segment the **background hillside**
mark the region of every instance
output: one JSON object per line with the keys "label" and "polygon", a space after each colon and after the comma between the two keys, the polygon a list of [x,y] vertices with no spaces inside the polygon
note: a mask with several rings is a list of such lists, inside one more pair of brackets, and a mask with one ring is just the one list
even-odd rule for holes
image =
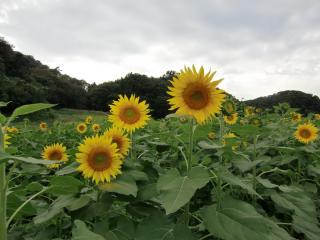
{"label": "background hillside", "polygon": [[[151,77],[136,73],[130,73],[118,80],[105,82],[101,84],[90,84],[85,81],[74,78],[60,72],[59,68],[52,69],[38,61],[32,56],[26,55],[14,50],[12,46],[2,38],[0,38],[0,101],[13,101],[5,111],[9,112],[16,107],[25,104],[37,102],[43,102],[58,103],[60,108],[86,109],[104,111],[108,111],[108,105],[117,98],[118,94],[135,94],[149,103],[154,118],[159,118],[163,117],[169,113],[167,100],[168,96],[166,92],[169,81],[177,73],[173,71],[167,71],[162,77]],[[293,107],[301,109],[301,113],[320,112],[320,101],[319,97],[308,94],[298,91],[284,91],[270,96],[257,98],[257,99],[246,101],[246,104],[264,108],[272,108],[272,106],[282,102],[287,102]]]}

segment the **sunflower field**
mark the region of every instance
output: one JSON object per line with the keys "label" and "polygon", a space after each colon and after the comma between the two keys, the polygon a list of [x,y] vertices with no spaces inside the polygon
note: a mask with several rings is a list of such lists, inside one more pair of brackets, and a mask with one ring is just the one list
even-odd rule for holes
{"label": "sunflower field", "polygon": [[[272,110],[261,109],[234,103],[218,85],[222,80],[214,80],[215,72],[206,72],[202,67],[198,70],[193,66],[184,68],[171,82],[168,92],[172,114],[161,120],[151,120],[149,105],[137,96],[119,96],[110,107],[110,112],[102,120],[91,114],[78,121],[58,121],[50,122],[45,119],[36,123],[23,119],[29,114],[56,106],[42,103],[20,106],[9,116],[0,115],[0,240],[149,240],[284,240],[297,239],[320,240],[320,220],[320,141],[318,135],[320,124],[320,114],[303,116],[286,104],[281,104]],[[9,103],[0,102],[0,108]]]}

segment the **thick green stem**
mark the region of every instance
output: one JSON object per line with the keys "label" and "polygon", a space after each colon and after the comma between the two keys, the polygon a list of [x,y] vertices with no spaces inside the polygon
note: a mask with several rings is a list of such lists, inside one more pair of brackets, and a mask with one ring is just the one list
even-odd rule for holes
{"label": "thick green stem", "polygon": [[[0,164],[0,238],[1,240],[5,240],[7,239],[6,220],[6,214],[7,208],[6,203],[7,199],[6,194],[6,165],[4,161]],[[4,144],[5,140],[4,137],[5,133],[2,131],[2,127],[0,123],[0,153],[4,152]]]}
{"label": "thick green stem", "polygon": [[[189,145],[187,163],[187,172],[188,176],[191,170],[192,163],[193,151],[193,145],[194,125],[194,121],[192,117],[190,120],[189,137]],[[190,202],[186,205],[185,218],[186,226],[189,226],[190,218]]]}

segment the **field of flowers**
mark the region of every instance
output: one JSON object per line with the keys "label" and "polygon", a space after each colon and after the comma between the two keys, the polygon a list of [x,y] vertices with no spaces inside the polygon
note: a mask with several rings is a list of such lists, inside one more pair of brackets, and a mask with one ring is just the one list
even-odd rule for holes
{"label": "field of flowers", "polygon": [[[320,124],[320,114],[312,114],[304,117],[285,103],[268,110],[256,108],[233,102],[222,90],[216,88],[221,80],[213,81],[214,73],[205,73],[203,67],[198,71],[193,67],[182,70],[178,76],[172,80],[172,86],[168,90],[170,104],[174,113],[161,120],[151,120],[148,104],[135,96],[121,96],[112,103],[110,113],[102,118],[92,115],[83,117],[82,121],[59,121],[49,122],[45,119],[35,124],[23,119],[34,112],[55,106],[50,104],[32,104],[19,107],[8,117],[0,116],[0,240],[60,240],[64,239],[83,240],[206,240],[214,239],[237,240],[258,240],[320,239],[319,217],[320,161],[320,141],[318,135]],[[8,104],[0,101],[0,108]]]}

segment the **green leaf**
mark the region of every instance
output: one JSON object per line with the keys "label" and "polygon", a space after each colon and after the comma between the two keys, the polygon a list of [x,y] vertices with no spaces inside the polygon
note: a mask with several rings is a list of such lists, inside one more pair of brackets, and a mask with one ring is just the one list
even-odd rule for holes
{"label": "green leaf", "polygon": [[59,170],[55,172],[55,174],[60,176],[70,174],[76,172],[77,172],[76,168],[79,164],[76,162],[74,162],[70,164]]}
{"label": "green leaf", "polygon": [[0,114],[0,124],[4,124],[6,120],[6,118],[1,112]]}
{"label": "green leaf", "polygon": [[110,192],[113,192],[125,195],[131,195],[135,197],[137,196],[137,193],[138,189],[135,181],[131,176],[125,175],[121,175],[121,176],[114,180],[109,183],[105,183],[100,185],[99,188],[102,190]]}
{"label": "green leaf", "polygon": [[11,101],[7,102],[4,102],[0,101],[0,109],[2,107],[6,107],[10,102]]}
{"label": "green leaf", "polygon": [[79,220],[75,220],[74,223],[75,226],[74,227],[72,230],[72,236],[71,240],[105,240],[105,238],[93,232],[88,229],[85,223]]}
{"label": "green leaf", "polygon": [[33,192],[38,192],[42,190],[43,188],[43,187],[40,183],[36,182],[33,182],[29,184],[24,188],[28,191]]}
{"label": "green leaf", "polygon": [[257,135],[259,130],[259,128],[253,125],[246,124],[248,125],[239,125],[231,126],[231,131],[235,133],[236,135],[243,136],[250,136]]}
{"label": "green leaf", "polygon": [[191,230],[184,224],[177,224],[174,228],[173,235],[175,240],[193,240],[195,239],[192,234]]}
{"label": "green leaf", "polygon": [[195,167],[191,169],[189,176],[181,176],[177,169],[173,169],[169,170],[166,174],[161,176],[158,181],[157,185],[158,191],[161,193],[158,197],[159,201],[166,211],[166,214],[174,213],[187,203],[192,197],[197,189],[204,187],[210,179],[209,175],[206,169],[199,167]]}
{"label": "green leaf", "polygon": [[61,163],[58,161],[48,160],[38,159],[30,157],[26,157],[14,156],[7,153],[1,152],[0,153],[0,163],[1,161],[10,160],[16,160],[28,163],[35,164],[48,165],[52,164],[56,164],[57,162]]}
{"label": "green leaf", "polygon": [[256,177],[257,182],[258,182],[262,185],[267,188],[275,188],[279,186],[277,185],[272,183],[270,180],[261,178],[262,177]]}
{"label": "green leaf", "polygon": [[137,170],[128,170],[130,171],[126,171],[125,174],[128,174],[133,177],[135,181],[148,181],[148,177],[147,174],[141,171]]}
{"label": "green leaf", "polygon": [[242,160],[235,160],[232,162],[236,168],[237,168],[242,172],[246,172],[250,170],[255,166],[256,166],[260,163],[264,161],[263,159],[259,159],[254,161]]}
{"label": "green leaf", "polygon": [[11,117],[13,119],[21,115],[25,115],[28,114],[45,109],[50,108],[56,106],[56,104],[36,103],[38,104],[30,104],[21,106],[15,109],[12,114]]}
{"label": "green leaf", "polygon": [[61,195],[75,194],[79,192],[79,188],[83,185],[83,183],[77,179],[71,176],[56,176],[52,178],[50,182],[51,185],[48,191],[49,192],[53,194],[58,196]]}
{"label": "green leaf", "polygon": [[38,215],[33,219],[34,223],[37,224],[41,224],[46,222],[52,219],[60,213],[62,212],[63,208],[69,205],[74,201],[74,197],[70,195],[65,195],[67,196],[61,196],[56,199],[49,208]]}
{"label": "green leaf", "polygon": [[174,225],[169,221],[169,219],[164,216],[158,215],[160,214],[156,214],[143,220],[138,226],[135,238],[133,239],[140,240],[174,240],[173,233],[174,229]]}
{"label": "green leaf", "polygon": [[82,195],[80,198],[74,199],[74,201],[66,208],[70,211],[74,211],[84,207],[85,206],[91,201],[91,198],[90,197],[86,195]]}
{"label": "green leaf", "polygon": [[259,197],[259,198],[263,198],[253,189],[252,184],[252,182],[246,182],[242,179],[239,177],[234,175],[225,169],[224,170],[222,169],[223,170],[218,170],[216,174],[224,181],[232,185],[241,187],[243,189],[247,191],[248,193],[253,194]]}
{"label": "green leaf", "polygon": [[200,141],[199,143],[198,141],[198,146],[203,149],[209,150],[222,148],[224,147],[215,143],[211,142],[210,143],[206,141]]}
{"label": "green leaf", "polygon": [[318,240],[320,235],[320,230],[318,226],[318,222],[313,219],[309,218],[308,216],[302,215],[293,215],[293,227],[298,233],[302,233],[305,234],[306,237],[311,240]]}
{"label": "green leaf", "polygon": [[252,205],[245,202],[227,197],[221,202],[221,208],[218,208],[217,204],[206,207],[201,210],[201,215],[203,218],[206,228],[216,237],[226,240],[288,240],[293,239],[285,230],[277,226],[275,223],[259,214]]}

